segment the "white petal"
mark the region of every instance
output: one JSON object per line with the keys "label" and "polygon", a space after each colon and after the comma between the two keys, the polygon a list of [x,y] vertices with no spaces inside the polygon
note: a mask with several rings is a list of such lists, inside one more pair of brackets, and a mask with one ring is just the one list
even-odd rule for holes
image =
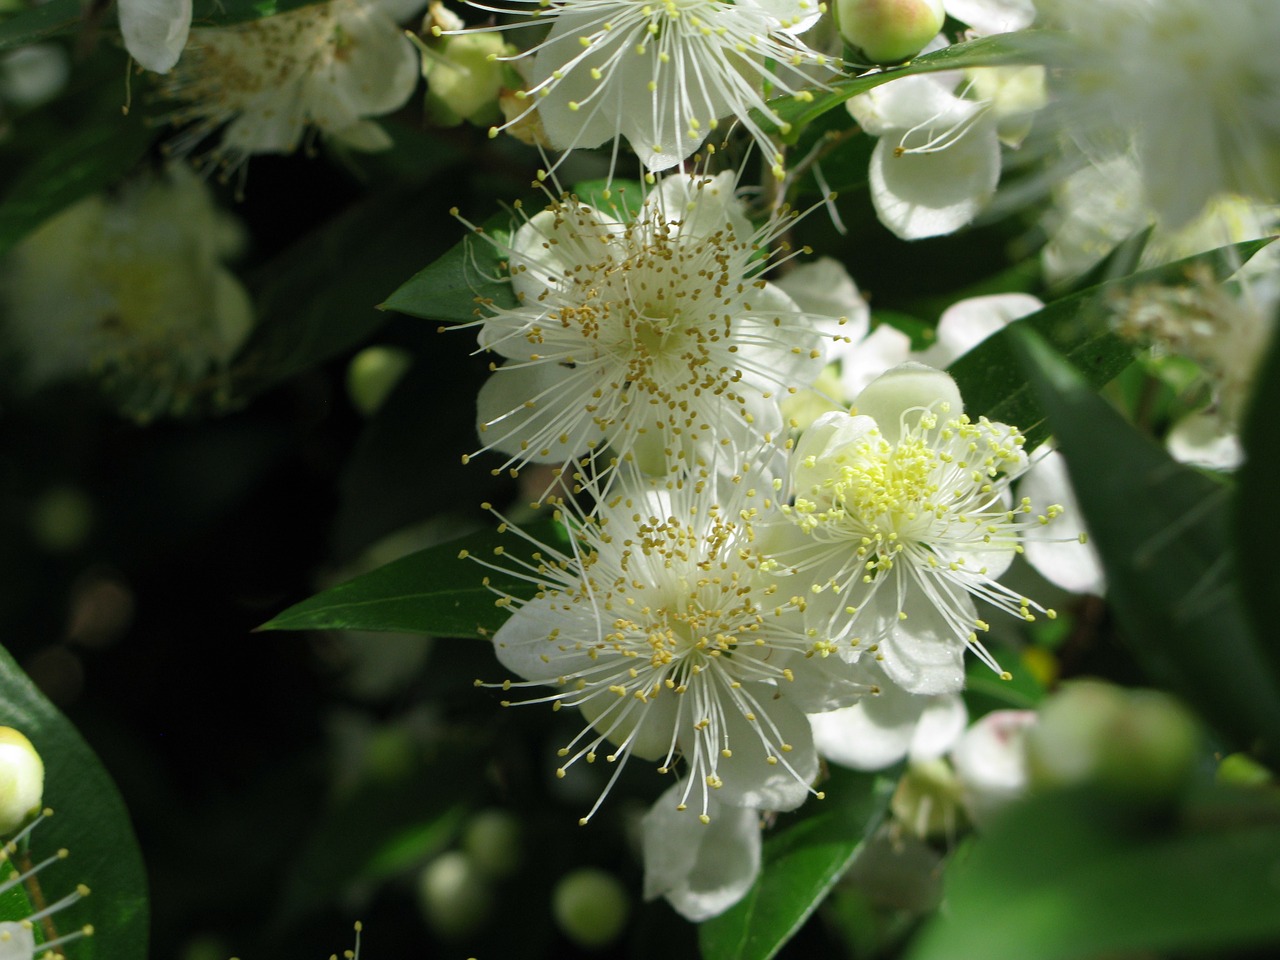
{"label": "white petal", "polygon": [[0,922],[0,960],[31,960],[35,955],[35,944],[32,926],[27,923],[12,921]]}
{"label": "white petal", "polygon": [[753,229],[744,204],[736,195],[737,179],[733,171],[725,171],[713,177],[676,175],[665,177],[660,181],[649,202],[656,203],[669,223],[678,224],[681,239],[710,237],[731,228],[739,241],[745,242],[753,235]]}
{"label": "white petal", "polygon": [[810,715],[816,747],[823,756],[834,763],[860,770],[877,770],[892,765],[906,756],[919,718],[930,698],[908,694],[892,683],[883,684],[880,694],[867,697],[857,704],[842,709]]}
{"label": "white petal", "polygon": [[963,402],[954,380],[944,372],[916,362],[908,362],[891,369],[870,383],[855,399],[853,405],[859,415],[869,416],[874,420],[882,435],[891,443],[896,443],[901,436],[903,426],[912,426],[919,421],[920,413],[927,408],[941,415],[946,404],[948,416],[957,416],[963,412]]}
{"label": "white petal", "polygon": [[[818,775],[818,764],[810,727],[806,716],[784,699],[771,700],[773,689],[750,685],[759,705],[754,722],[747,720],[742,713],[725,704],[723,729],[733,756],[717,760],[717,772],[724,784],[713,795],[720,803],[733,806],[783,811],[799,807],[808,796],[810,784]],[[783,751],[766,746],[765,739],[771,745],[787,744],[791,749]],[[772,764],[766,759],[771,755],[778,761]]]}
{"label": "white petal", "polygon": [[[580,396],[582,375],[553,363],[540,363],[532,365],[499,367],[482,386],[477,397],[477,431],[486,447],[536,463],[561,463],[587,452],[589,441],[600,438],[600,430],[582,410],[574,409],[575,397]],[[547,433],[553,424],[556,430]]]}
{"label": "white petal", "polygon": [[[967,645],[927,597],[908,595],[905,605],[906,619],[899,619],[897,608],[877,597],[872,606],[862,608],[860,616],[871,620],[875,636],[880,638],[880,665],[891,680],[910,693],[931,695],[956,693],[964,687],[964,653]],[[976,618],[976,612],[967,597],[962,602],[970,621]]]}
{"label": "white petal", "polygon": [[868,134],[876,136],[890,136],[897,145],[897,139],[904,131],[920,128],[945,129],[976,113],[981,105],[955,96],[952,92],[960,78],[959,72],[944,74],[926,74],[900,78],[875,88],[848,101],[848,110]]}
{"label": "white petal", "polygon": [[837,343],[836,348],[840,353],[841,383],[846,401],[851,401],[875,379],[890,369],[907,361],[911,354],[911,338],[905,333],[888,324],[882,323],[861,342],[846,346]]}
{"label": "white petal", "polygon": [[1044,305],[1037,297],[1021,293],[1010,293],[969,298],[952,305],[943,312],[937,326],[937,339],[920,357],[922,362],[942,369],[1014,320],[1042,309]]}
{"label": "white petal", "polygon": [[143,68],[160,73],[167,73],[177,62],[187,42],[192,18],[192,0],[119,0],[118,11],[121,31],[127,51]]}
{"label": "white petal", "polygon": [[1030,498],[1034,509],[1042,513],[1050,504],[1062,505],[1064,512],[1041,530],[1047,539],[1041,540],[1029,537],[1024,540],[1025,557],[1039,573],[1056,586],[1075,593],[1104,595],[1106,587],[1102,565],[1095,549],[1089,543],[1079,543],[1080,534],[1087,535],[1084,519],[1070,482],[1065,459],[1056,450],[1038,461],[1018,482],[1018,496]]}
{"label": "white petal", "polygon": [[[570,210],[541,210],[520,227],[511,238],[512,289],[517,298],[528,304],[534,304],[549,286],[561,286],[568,274],[580,265],[597,263],[610,255],[609,238],[617,234],[619,225],[616,220],[585,204],[580,204]],[[507,356],[527,358],[530,349],[527,341],[520,337],[519,345],[492,344],[482,334],[481,345]]]}
{"label": "white petal", "polygon": [[1244,462],[1244,452],[1237,435],[1217,416],[1211,413],[1199,413],[1190,415],[1176,423],[1166,438],[1167,449],[1172,457],[1182,463],[1223,471],[1235,470]]}
{"label": "white petal", "polygon": [[844,324],[826,324],[822,326],[823,333],[851,341],[855,346],[851,352],[860,349],[868,330],[870,313],[866,302],[843,264],[831,257],[822,257],[813,261],[797,265],[774,284],[787,294],[801,310],[819,317],[832,318],[844,318]]}
{"label": "white petal", "polygon": [[1000,146],[992,118],[985,116],[974,121],[970,129],[949,145],[929,152],[897,153],[901,132],[890,131],[881,137],[873,152],[870,169],[870,185],[873,204],[882,223],[896,235],[904,239],[916,239],[952,233],[971,222],[994,194],[1001,170]]}
{"label": "white petal", "polygon": [[974,822],[980,825],[997,810],[1026,793],[1028,778],[1024,742],[1027,729],[1037,721],[1037,714],[1033,711],[1002,710],[987,714],[968,730],[952,752],[952,762],[961,785],[966,808]]}
{"label": "white petal", "polygon": [[759,816],[755,810],[722,806],[713,802],[709,810],[710,823],[703,824],[693,806],[681,811],[676,809],[684,787],[677,783],[661,796],[642,820],[642,845],[645,871],[644,894],[646,900],[664,896],[677,911],[691,921],[699,922],[720,914],[739,901],[753,885],[760,866],[761,844]]}
{"label": "white petal", "polygon": [[565,614],[562,601],[558,604],[552,598],[532,599],[515,610],[493,637],[494,652],[499,662],[517,678],[539,682],[553,683],[560,677],[591,669],[595,662],[584,649],[576,649],[563,641],[547,639],[557,632],[565,633]]}
{"label": "white petal", "polygon": [[930,697],[913,734],[909,751],[910,757],[915,761],[927,761],[941,756],[951,749],[963,733],[968,722],[968,713],[963,698],[956,693]]}
{"label": "white petal", "polygon": [[[552,147],[559,150],[596,147],[618,134],[624,86],[612,80],[599,96],[591,97],[600,84],[589,75],[592,69],[602,67],[611,56],[621,56],[624,64],[631,59],[640,60],[639,56],[628,57],[621,47],[625,39],[620,36],[595,45],[591,54],[566,72],[537,103],[544,130]],[[530,80],[531,85],[543,83],[584,52],[578,37],[593,32],[591,16],[561,12],[534,58]],[[587,103],[586,107],[573,111],[569,105],[574,102]]]}
{"label": "white petal", "polygon": [[1033,0],[943,0],[948,15],[969,25],[976,33],[988,35],[1024,29],[1030,26],[1037,16]]}

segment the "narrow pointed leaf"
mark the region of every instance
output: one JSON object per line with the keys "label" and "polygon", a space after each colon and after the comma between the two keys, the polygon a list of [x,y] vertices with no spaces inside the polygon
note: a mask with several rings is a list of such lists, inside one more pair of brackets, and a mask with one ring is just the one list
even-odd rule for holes
{"label": "narrow pointed leaf", "polygon": [[483,315],[482,301],[507,309],[517,306],[517,301],[506,279],[506,260],[503,249],[510,238],[510,216],[503,214],[492,218],[398,288],[381,305],[382,309],[393,310],[422,318],[448,322],[467,322]]}

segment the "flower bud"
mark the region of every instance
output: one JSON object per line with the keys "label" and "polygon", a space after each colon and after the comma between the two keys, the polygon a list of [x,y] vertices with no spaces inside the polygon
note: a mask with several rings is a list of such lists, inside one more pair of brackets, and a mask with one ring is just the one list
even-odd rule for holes
{"label": "flower bud", "polygon": [[520,837],[520,823],[514,816],[502,810],[492,809],[482,811],[471,818],[464,830],[461,842],[462,847],[482,873],[495,879],[509,876],[518,868],[521,860]]}
{"label": "flower bud", "polygon": [[1066,686],[1042,706],[1040,722],[1027,733],[1026,748],[1031,784],[1037,788],[1056,788],[1092,784],[1132,801],[1147,802],[1173,797],[1184,786],[1193,769],[1200,743],[1200,730],[1194,717],[1174,698],[1152,690],[1128,690],[1098,681],[1079,681]]}
{"label": "flower bud", "polygon": [[901,778],[890,802],[890,808],[894,816],[910,834],[923,839],[954,834],[963,817],[961,802],[960,786],[950,765],[943,758],[917,763],[912,763]]}
{"label": "flower bud", "polygon": [[354,407],[367,417],[377,412],[411,365],[411,357],[407,351],[395,347],[373,346],[362,350],[353,357],[347,369],[347,393]]}
{"label": "flower bud", "polygon": [[1025,794],[1027,786],[1025,739],[1028,731],[1037,721],[1037,713],[1025,710],[1000,710],[989,713],[973,724],[958,742],[951,755],[966,810],[974,823],[983,826],[994,813]]}
{"label": "flower bud", "polygon": [[561,879],[554,889],[552,897],[552,909],[557,924],[565,936],[581,947],[590,949],[602,947],[616,940],[627,921],[630,911],[630,902],[624,887],[612,874],[600,869],[584,868],[572,872]]}
{"label": "flower bud", "polygon": [[837,0],[835,9],[840,32],[845,41],[864,55],[870,63],[887,64],[901,63],[916,55],[937,35],[946,17],[942,0]]}
{"label": "flower bud", "polygon": [[468,855],[458,851],[449,851],[432,860],[423,870],[419,878],[420,901],[424,916],[432,930],[444,940],[458,940],[476,931],[490,916],[492,904],[492,895],[489,885]]}
{"label": "flower bud", "polygon": [[43,796],[44,768],[42,760],[29,740],[21,733],[9,727],[0,727],[0,835],[8,834],[20,825],[30,813],[39,808]]}

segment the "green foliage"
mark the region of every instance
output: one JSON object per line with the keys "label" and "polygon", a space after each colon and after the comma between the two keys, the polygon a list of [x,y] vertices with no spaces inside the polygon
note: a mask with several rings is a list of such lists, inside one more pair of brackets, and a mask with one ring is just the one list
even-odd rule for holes
{"label": "green foliage", "polygon": [[[291,607],[261,626],[261,630],[308,630],[343,629],[421,633],[439,636],[472,637],[498,629],[507,618],[506,608],[494,606],[499,593],[530,596],[534,587],[510,572],[517,562],[512,559],[493,559],[511,548],[512,537],[498,532],[485,532],[419,551],[332,588]],[[563,528],[550,521],[528,526],[528,536],[543,543],[554,543],[563,537]],[[484,570],[483,562],[496,562],[503,570]]]}
{"label": "green foliage", "polygon": [[56,811],[54,816],[37,827],[34,838],[36,852],[45,857],[61,847],[71,851],[66,861],[52,865],[37,876],[46,901],[50,903],[82,883],[90,887],[92,895],[52,918],[62,934],[87,923],[94,925],[95,934],[76,943],[76,960],[144,960],[148,955],[148,904],[146,875],[127,812],[112,780],[70,722],[39,692],[8,653],[0,647],[0,725],[10,726],[27,735],[45,764],[44,804]]}
{"label": "green foliage", "polygon": [[725,913],[703,923],[698,931],[703,960],[770,960],[792,938],[851,864],[866,841],[876,832],[885,814],[895,783],[894,778],[835,770],[823,787],[827,796],[821,808],[769,838],[764,845],[762,872],[745,898]]}
{"label": "green foliage", "polygon": [[1274,865],[1280,857],[1280,803],[1274,790],[1253,795],[1223,790],[1196,799],[1173,825],[1149,820],[1142,822],[1108,796],[1088,793],[1051,794],[1014,806],[955,857],[946,875],[946,907],[927,925],[906,955],[911,960],[952,960],[959,957],[981,957],[985,960],[1070,960],[1123,955],[1221,951],[1253,945],[1280,937],[1280,899],[1274,883]]}
{"label": "green foliage", "polygon": [[1272,765],[1280,755],[1280,689],[1276,674],[1246,618],[1238,597],[1230,539],[1229,491],[1221,483],[1173,461],[1159,445],[1129,424],[1091,389],[1083,377],[1034,334],[1018,331],[1013,335],[1034,389],[1067,460],[1071,479],[1108,578],[1108,597],[1123,625],[1133,652],[1153,680],[1167,686],[1197,707],[1234,744],[1245,749],[1261,743]]}

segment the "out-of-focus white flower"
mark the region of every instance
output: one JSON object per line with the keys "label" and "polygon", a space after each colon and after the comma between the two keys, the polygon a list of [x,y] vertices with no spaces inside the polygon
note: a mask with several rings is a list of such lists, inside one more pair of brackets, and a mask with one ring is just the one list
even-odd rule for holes
{"label": "out-of-focus white flower", "polygon": [[728,118],[740,123],[752,136],[780,178],[783,174],[779,149],[752,112],[786,127],[765,101],[781,95],[805,96],[816,78],[836,76],[838,63],[809,48],[797,37],[815,23],[821,10],[816,0],[656,0],[651,4],[620,0],[526,0],[533,9],[523,25],[552,25],[546,38],[518,56],[532,59],[529,88],[524,93],[530,110],[537,109],[551,146],[560,150],[588,148],[625,139],[650,171],[661,171],[685,161]]}
{"label": "out-of-focus white flower", "polygon": [[192,0],[119,0],[117,7],[121,32],[127,52],[144,68],[159,73],[168,73],[178,61],[187,43],[193,14]]}
{"label": "out-of-focus white flower", "polygon": [[1245,454],[1239,438],[1235,430],[1235,424],[1226,422],[1215,410],[1191,414],[1173,425],[1166,437],[1166,447],[1173,458],[1181,463],[1221,471],[1232,471],[1244,463]]}
{"label": "out-of-focus white flower", "polygon": [[0,53],[0,102],[21,109],[33,108],[54,97],[65,85],[70,73],[70,62],[67,52],[61,45],[53,43],[29,45]]}
{"label": "out-of-focus white flower", "polygon": [[893,682],[916,694],[954,693],[964,686],[963,654],[967,645],[996,671],[1000,670],[977,638],[989,626],[976,614],[975,597],[1024,620],[1054,614],[998,583],[1028,533],[1051,521],[1061,510],[1054,504],[1035,509],[1026,498],[1014,504],[1008,486],[1028,465],[1021,434],[1013,426],[966,418],[957,386],[946,373],[915,363],[896,367],[871,384],[855,400],[852,413],[826,413],[801,436],[792,455],[789,486],[795,503],[781,507],[788,523],[771,525],[762,539],[765,550],[810,587],[805,622],[843,658],[853,662],[865,655],[878,663]]}
{"label": "out-of-focus white flower", "polygon": [[129,183],[114,199],[99,194],[77,203],[37,229],[13,250],[0,276],[0,298],[8,308],[5,336],[21,359],[23,379],[32,386],[70,378],[96,376],[127,414],[142,418],[181,411],[198,396],[216,399],[225,369],[252,327],[252,310],[247,293],[222,262],[239,251],[243,238],[238,222],[217,207],[207,186],[187,167],[174,164],[164,176]]}
{"label": "out-of-focus white flower", "polygon": [[803,311],[778,287],[760,278],[772,260],[759,256],[795,219],[785,213],[754,229],[735,193],[732,173],[711,177],[670,176],[648,195],[634,218],[623,221],[568,196],[525,221],[502,251],[511,266],[511,284],[520,304],[514,308],[484,307],[491,314],[478,322],[480,346],[506,359],[478,394],[478,426],[485,447],[508,455],[507,467],[531,463],[565,463],[608,445],[618,457],[660,474],[674,463],[693,462],[728,442],[748,451],[782,426],[779,398],[813,381],[822,369],[823,328],[839,328],[838,318],[816,318]]}
{"label": "out-of-focus white flower", "polygon": [[1042,67],[999,68],[909,76],[894,80],[849,100],[846,107],[866,132],[879,138],[870,165],[871,197],[880,221],[902,239],[916,239],[952,233],[971,222],[993,197],[1001,172],[1001,142],[1015,147],[1026,133],[1032,113],[1044,103]]}
{"label": "out-of-focus white flower", "polygon": [[[1060,181],[1053,191],[1054,205],[1043,221],[1050,238],[1041,255],[1046,276],[1054,283],[1064,282],[1085,273],[1114,250],[1122,241],[1148,226],[1155,226],[1143,248],[1140,266],[1146,268],[1188,257],[1222,246],[1269,236],[1280,230],[1280,211],[1272,204],[1259,203],[1236,195],[1220,195],[1209,202],[1200,214],[1176,231],[1156,223],[1156,214],[1142,200],[1142,174],[1132,155],[1125,154],[1085,165]],[[1255,254],[1243,268],[1246,276],[1257,276],[1280,269],[1280,252],[1274,245]]]}
{"label": "out-of-focus white flower", "polygon": [[969,25],[973,34],[990,35],[1024,29],[1032,24],[1036,16],[1035,0],[942,0],[948,15]]}
{"label": "out-of-focus white flower", "polygon": [[1280,6],[1271,0],[1240,0],[1228,4],[1191,0],[1038,0],[1038,5],[1055,26],[1063,28],[1075,41],[1061,52],[1060,122],[1069,137],[1099,160],[1127,151],[1131,142],[1141,169],[1145,199],[1166,226],[1177,228],[1193,219],[1211,198],[1223,193],[1236,193],[1271,202],[1280,194],[1280,59],[1273,54],[1280,46]]}
{"label": "out-of-focus white flower", "polygon": [[911,694],[890,682],[877,684],[877,692],[850,706],[809,716],[819,754],[832,762],[859,770],[880,770],[908,757],[915,761],[932,760],[945,754],[964,731],[968,716],[963,700],[957,693],[932,696]]}
{"label": "out-of-focus white flower", "polygon": [[161,95],[182,104],[169,115],[170,122],[191,124],[175,140],[178,150],[188,150],[219,128],[224,128],[211,156],[222,166],[234,170],[256,153],[291,153],[299,147],[309,127],[356,149],[379,150],[391,145],[388,135],[370,117],[386,114],[402,106],[414,90],[419,74],[418,55],[394,19],[409,12],[396,0],[328,0],[269,17],[224,27],[196,28],[182,61],[161,81]]}
{"label": "out-of-focus white flower", "polygon": [[754,546],[753,521],[774,510],[767,491],[754,489],[743,477],[756,469],[750,465],[730,481],[712,464],[701,477],[645,485],[626,475],[618,483],[625,490],[606,499],[590,517],[577,516],[569,501],[559,505],[576,533],[567,548],[541,544],[522,574],[539,584],[532,600],[501,599],[515,611],[492,638],[496,656],[520,681],[507,681],[502,688],[552,686],[556,691],[534,701],[581,709],[588,725],[561,750],[560,777],[576,762],[604,759],[618,767],[584,822],[595,812],[630,756],[659,761],[659,772],[670,772],[681,759],[686,775],[675,796],[678,811],[692,821],[712,822],[713,805],[786,811],[802,804],[819,769],[806,713],[847,705],[872,688],[841,658],[824,656],[825,648],[802,623],[803,600],[780,589],[774,567]]}
{"label": "out-of-focus white flower", "polygon": [[1035,711],[1019,710],[1001,710],[986,714],[967,730],[953,749],[951,759],[960,787],[961,797],[969,818],[980,827],[997,811],[1025,794],[1028,788],[1028,774],[1025,747],[1027,730],[1037,722],[1038,716]]}
{"label": "out-of-focus white flower", "polygon": [[644,895],[646,899],[665,897],[675,910],[693,922],[700,922],[722,913],[741,899],[751,887],[759,871],[761,860],[761,835],[760,814],[752,808],[724,806],[712,800],[709,810],[710,822],[705,825],[682,809],[681,787],[678,783],[667,790],[654,804],[642,821],[642,844],[644,864]]}

